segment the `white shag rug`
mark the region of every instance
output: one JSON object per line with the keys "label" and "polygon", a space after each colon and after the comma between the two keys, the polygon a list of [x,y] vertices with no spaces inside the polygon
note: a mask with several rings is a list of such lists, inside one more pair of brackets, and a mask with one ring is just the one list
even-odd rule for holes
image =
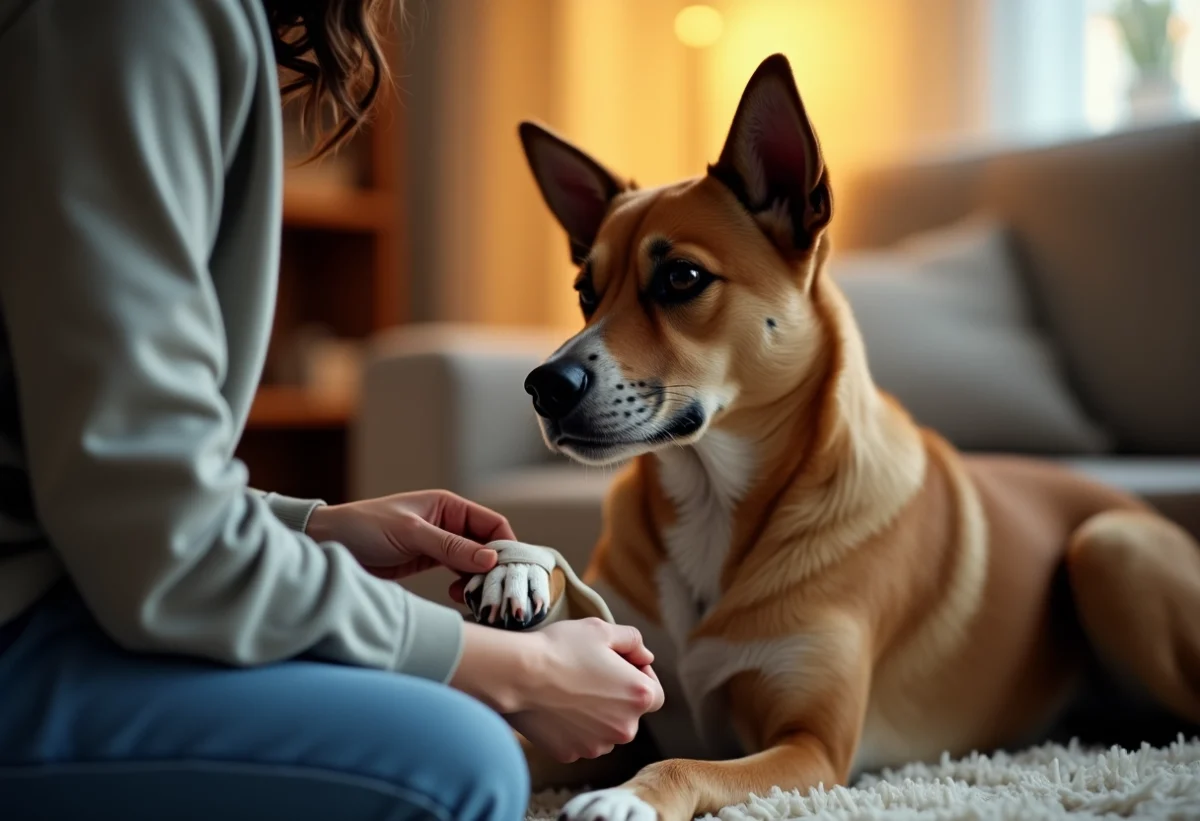
{"label": "white shag rug", "polygon": [[[1200,739],[1181,739],[1167,747],[1143,746],[1140,750],[1084,748],[1076,744],[1039,746],[1017,754],[974,755],[954,761],[945,756],[938,765],[914,765],[861,778],[855,787],[813,790],[808,795],[775,789],[768,794],[722,810],[715,816],[723,821],[778,821],[813,818],[829,821],[1021,821],[1115,819],[1186,821],[1200,820]],[[547,792],[534,795],[527,818],[531,821],[554,821],[569,794]]]}

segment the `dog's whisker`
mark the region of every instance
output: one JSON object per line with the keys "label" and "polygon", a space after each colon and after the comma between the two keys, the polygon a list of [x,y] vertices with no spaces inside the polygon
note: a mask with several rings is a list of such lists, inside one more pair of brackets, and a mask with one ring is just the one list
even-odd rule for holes
{"label": "dog's whisker", "polygon": [[643,399],[664,398],[673,398],[677,399],[690,400],[693,396],[680,392],[668,391],[659,392],[639,395],[639,398]]}

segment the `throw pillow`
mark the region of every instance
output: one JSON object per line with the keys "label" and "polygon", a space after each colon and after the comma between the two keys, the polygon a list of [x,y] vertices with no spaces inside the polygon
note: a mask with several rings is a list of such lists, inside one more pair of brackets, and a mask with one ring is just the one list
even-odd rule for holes
{"label": "throw pillow", "polygon": [[1087,415],[1066,382],[1059,353],[1046,333],[1036,324],[1006,229],[993,219],[977,215],[936,230],[915,235],[888,249],[834,253],[827,268],[847,297],[864,337],[870,369],[877,384],[901,401],[919,423],[933,428],[961,449],[1051,454],[1091,454],[1107,450],[1110,437]]}

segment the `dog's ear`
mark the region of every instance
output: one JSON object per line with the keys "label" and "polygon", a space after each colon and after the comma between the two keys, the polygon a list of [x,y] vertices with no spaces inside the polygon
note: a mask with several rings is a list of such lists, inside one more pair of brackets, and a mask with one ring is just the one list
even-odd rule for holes
{"label": "dog's ear", "polygon": [[827,175],[817,138],[803,106],[789,63],[782,54],[775,54],[762,62],[749,81],[740,100],[730,130],[718,161],[707,172],[731,189],[784,254],[807,251],[829,222],[832,204]]}
{"label": "dog's ear", "polygon": [[519,135],[530,167],[547,206],[568,235],[572,261],[581,264],[591,249],[601,224],[613,199],[626,188],[626,184],[582,151],[544,127],[531,122],[522,122],[519,127]]}

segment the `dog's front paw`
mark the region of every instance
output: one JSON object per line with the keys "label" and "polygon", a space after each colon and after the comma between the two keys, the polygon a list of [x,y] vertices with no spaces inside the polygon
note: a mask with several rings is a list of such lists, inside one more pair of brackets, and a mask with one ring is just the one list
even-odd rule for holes
{"label": "dog's front paw", "polygon": [[637,796],[632,790],[624,788],[612,788],[582,794],[570,800],[565,806],[559,817],[560,821],[657,821],[658,813],[653,806]]}
{"label": "dog's front paw", "polygon": [[476,622],[512,630],[524,630],[540,624],[547,616],[551,600],[550,572],[543,566],[535,563],[512,562],[499,564],[490,572],[472,577],[464,588],[464,598]]}

